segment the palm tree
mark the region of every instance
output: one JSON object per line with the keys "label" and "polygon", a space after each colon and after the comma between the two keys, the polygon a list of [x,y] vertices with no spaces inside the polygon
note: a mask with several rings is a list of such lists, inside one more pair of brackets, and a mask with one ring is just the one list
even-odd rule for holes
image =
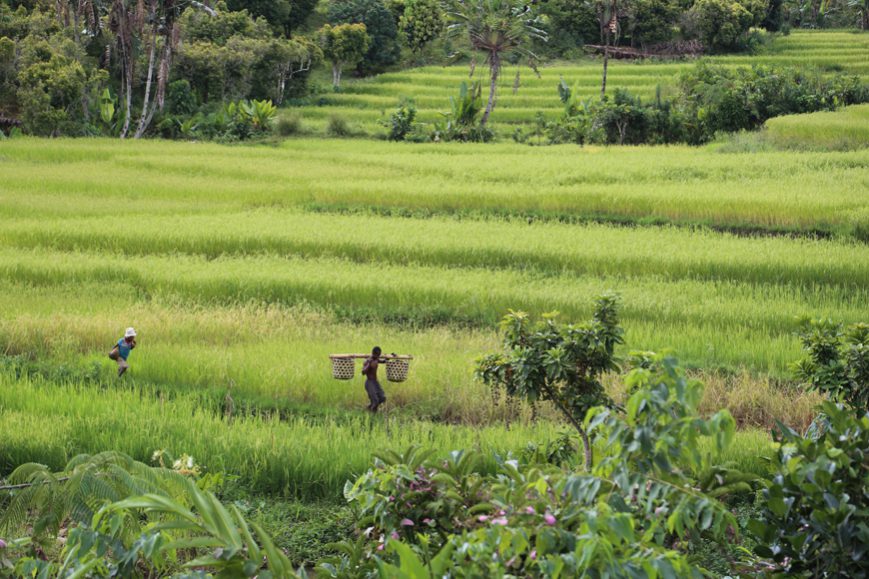
{"label": "palm tree", "polygon": [[510,54],[517,54],[528,57],[533,68],[536,57],[528,46],[533,39],[546,40],[548,35],[538,26],[538,18],[531,5],[513,0],[447,0],[446,12],[450,22],[447,30],[449,35],[455,37],[464,36],[472,50],[485,53],[490,75],[490,86],[487,104],[480,125],[485,125],[495,105],[497,85],[503,59]]}

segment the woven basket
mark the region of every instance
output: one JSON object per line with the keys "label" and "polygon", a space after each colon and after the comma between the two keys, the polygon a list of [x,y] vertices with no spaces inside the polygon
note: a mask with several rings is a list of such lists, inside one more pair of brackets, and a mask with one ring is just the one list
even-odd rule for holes
{"label": "woven basket", "polygon": [[332,372],[333,378],[340,380],[349,380],[353,379],[355,372],[355,362],[354,358],[350,357],[330,356],[332,367]]}
{"label": "woven basket", "polygon": [[408,376],[410,362],[406,359],[388,359],[386,363],[386,368],[387,380],[391,382],[404,382]]}

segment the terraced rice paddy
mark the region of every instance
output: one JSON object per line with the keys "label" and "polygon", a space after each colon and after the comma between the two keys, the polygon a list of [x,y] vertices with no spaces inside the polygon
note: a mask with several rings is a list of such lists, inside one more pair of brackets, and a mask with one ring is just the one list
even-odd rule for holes
{"label": "terraced rice paddy", "polygon": [[[226,146],[196,143],[13,139],[0,144],[0,432],[0,476],[24,461],[37,460],[58,468],[76,453],[116,449],[147,461],[156,448],[193,455],[206,467],[238,474],[249,489],[310,499],[339,496],[343,482],[368,464],[372,451],[421,443],[442,452],[466,446],[504,455],[557,434],[557,412],[543,406],[540,421],[531,422],[529,409],[497,404],[472,375],[475,357],[498,347],[497,322],[509,307],[541,314],[557,309],[566,320],[584,320],[597,294],[613,290],[621,293],[627,342],[622,351],[670,349],[709,385],[703,409],[730,408],[743,427],[732,458],[757,471],[770,442],[761,430],[779,419],[802,428],[812,419],[817,397],[797,393],[787,366],[801,355],[795,332],[799,316],[829,317],[846,323],[869,320],[869,151],[861,135],[865,106],[832,114],[777,119],[752,146],[664,147],[530,147],[521,145],[395,144],[381,141],[296,139],[272,146]],[[366,401],[360,379],[345,383],[331,379],[328,353],[367,350],[373,345],[415,356],[409,381],[387,385],[388,414],[371,419],[361,411]],[[129,324],[141,335],[129,375],[118,383],[106,352]],[[801,34],[778,40],[770,57],[786,56],[792,38],[809,43],[812,62],[831,69],[824,41],[846,33]],[[673,70],[682,64],[615,64],[615,71]],[[847,48],[839,65],[863,74]],[[505,96],[498,111],[524,116]],[[623,396],[615,376],[606,380],[615,398]],[[367,82],[370,87],[398,82],[395,75]]]}
{"label": "terraced rice paddy", "polygon": [[869,104],[851,106],[842,111],[795,115],[771,119],[766,124],[765,139],[779,147],[814,150],[846,150],[863,148],[869,146]]}
{"label": "terraced rice paddy", "polygon": [[[509,307],[540,313],[558,309],[568,319],[584,319],[595,296],[610,289],[622,293],[629,349],[673,348],[686,363],[701,369],[732,368],[787,377],[787,365],[799,355],[795,318],[802,315],[827,316],[850,322],[865,319],[869,302],[866,236],[869,152],[815,153],[721,153],[712,148],[533,149],[517,145],[455,146],[293,140],[275,148],[238,148],[196,144],[17,140],[4,144],[2,166],[7,179],[0,190],[0,267],[4,282],[0,341],[6,353],[60,361],[76,369],[103,362],[104,350],[122,325],[142,327],[144,348],[136,352],[138,377],[171,392],[197,392],[219,403],[231,383],[240,407],[331,409],[356,407],[361,389],[328,379],[327,353],[363,349],[373,342],[417,353],[416,380],[396,388],[392,402],[420,414],[471,422],[490,421],[487,396],[469,375],[475,355],[496,346],[495,323]],[[397,331],[398,321],[413,329]]]}
{"label": "terraced rice paddy", "polygon": [[[321,131],[330,116],[338,115],[352,122],[356,129],[376,135],[385,131],[377,122],[392,112],[401,97],[412,98],[417,106],[419,121],[430,123],[442,119],[441,114],[449,109],[449,98],[457,93],[459,85],[470,80],[468,66],[457,65],[448,67],[432,66],[381,75],[372,78],[346,82],[340,93],[327,93],[317,97],[318,105],[303,107],[299,111],[309,129]],[[533,124],[538,112],[551,119],[563,113],[556,87],[562,77],[582,99],[599,95],[601,75],[600,59],[589,58],[581,61],[551,64],[541,67],[539,77],[526,67],[520,70],[520,89],[513,91],[516,70],[506,66],[500,82],[497,105],[492,119],[501,134],[508,135],[516,125]],[[758,54],[710,56],[708,61],[728,66],[787,65],[814,68],[821,73],[845,72],[869,78],[869,36],[849,31],[816,31],[798,30],[785,37],[777,37]],[[693,65],[692,61],[635,61],[613,60],[609,64],[608,90],[625,89],[645,99],[652,100],[659,88],[664,97],[675,93],[680,72]],[[477,66],[473,78],[487,84],[485,66]]]}

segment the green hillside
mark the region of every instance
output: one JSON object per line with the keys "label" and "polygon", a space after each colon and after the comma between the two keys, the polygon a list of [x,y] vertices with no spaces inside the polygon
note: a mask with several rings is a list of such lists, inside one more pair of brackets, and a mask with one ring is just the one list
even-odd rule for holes
{"label": "green hillside", "polygon": [[[445,67],[430,66],[382,74],[372,78],[353,80],[349,75],[340,93],[327,92],[311,97],[318,105],[290,108],[291,113],[300,114],[309,131],[321,132],[330,116],[338,115],[351,122],[356,130],[378,135],[386,131],[379,124],[395,107],[402,97],[412,98],[419,109],[419,121],[432,122],[442,119],[441,113],[448,110],[450,97],[455,95],[461,82],[469,82],[469,68],[466,64]],[[520,69],[520,89],[513,91],[516,67],[505,66],[500,83],[498,101],[492,119],[504,134],[511,132],[513,126],[532,124],[538,112],[551,119],[561,115],[562,108],[556,88],[561,77],[583,97],[600,95],[601,61],[590,58],[579,62],[548,64],[539,68],[539,77],[526,67]],[[850,31],[820,31],[798,30],[787,36],[778,36],[758,54],[707,56],[710,62],[729,66],[788,65],[814,68],[822,73],[848,72],[869,80],[869,35]],[[694,65],[692,61],[639,61],[612,60],[609,65],[608,90],[622,88],[647,99],[653,99],[659,86],[663,97],[675,92],[680,71]],[[473,78],[485,83],[486,68],[478,65]]]}

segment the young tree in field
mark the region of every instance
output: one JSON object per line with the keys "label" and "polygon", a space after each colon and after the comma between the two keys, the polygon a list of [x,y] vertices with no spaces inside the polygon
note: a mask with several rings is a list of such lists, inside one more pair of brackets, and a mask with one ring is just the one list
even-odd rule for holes
{"label": "young tree in field", "polygon": [[606,294],[597,300],[594,315],[589,323],[578,325],[564,325],[556,323],[553,315],[548,315],[540,322],[533,325],[525,313],[512,311],[503,319],[501,326],[504,333],[503,353],[492,354],[479,359],[476,376],[490,387],[503,389],[507,395],[535,402],[539,400],[551,401],[581,436],[584,445],[586,469],[590,471],[593,465],[593,452],[587,431],[583,424],[587,414],[594,407],[611,404],[600,378],[605,373],[619,368],[613,351],[616,345],[623,343],[623,332],[618,319],[618,297]]}
{"label": "young tree in field", "polygon": [[490,77],[490,86],[487,104],[481,120],[481,125],[485,126],[496,103],[496,91],[503,60],[512,53],[528,57],[531,67],[535,66],[536,57],[528,47],[533,39],[546,41],[547,33],[539,27],[538,16],[530,4],[508,0],[448,0],[447,16],[450,23],[447,29],[450,36],[464,38],[472,50],[485,53]]}
{"label": "young tree in field", "polygon": [[365,24],[358,23],[356,24],[342,24],[334,26],[327,24],[322,27],[319,32],[319,41],[324,57],[332,62],[332,70],[333,86],[339,88],[343,67],[348,66],[354,66],[363,59],[368,49],[370,40],[366,30]]}

